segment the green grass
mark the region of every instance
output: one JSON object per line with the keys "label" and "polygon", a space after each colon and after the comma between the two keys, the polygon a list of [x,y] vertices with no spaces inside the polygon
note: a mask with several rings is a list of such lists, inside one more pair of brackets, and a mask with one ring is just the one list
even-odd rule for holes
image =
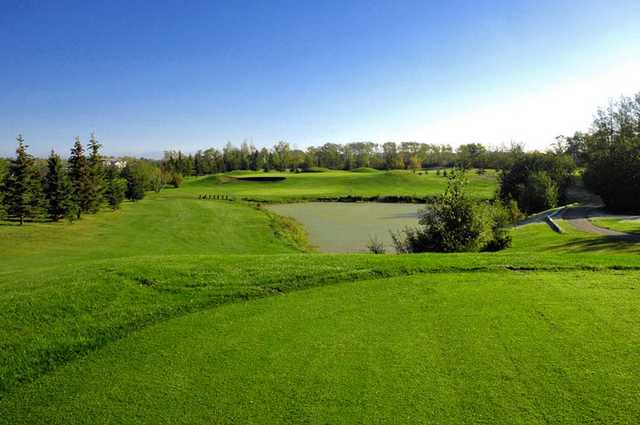
{"label": "green grass", "polygon": [[266,299],[225,306],[149,327],[19,389],[0,402],[3,423],[351,423],[393,422],[468,423],[634,423],[640,413],[640,395],[637,390],[638,357],[636,348],[640,342],[640,311],[637,306],[640,272],[506,272],[442,273],[335,285]]}
{"label": "green grass", "polygon": [[[165,191],[113,213],[105,211],[72,224],[0,224],[0,423],[313,422],[416,422],[424,417],[436,422],[631,422],[638,417],[637,367],[638,319],[639,244],[584,234],[560,221],[565,233],[554,233],[544,224],[531,224],[514,230],[514,247],[500,253],[436,254],[397,256],[307,254],[305,237],[298,224],[242,202],[197,200],[200,193],[224,193],[221,187],[237,198],[253,193],[270,200],[297,200],[307,197],[354,193],[427,194],[445,178],[404,173],[322,173],[296,174],[281,183],[231,182],[220,176],[188,180],[183,188]],[[472,182],[477,197],[492,189],[495,181]]]}
{"label": "green grass", "polygon": [[179,190],[168,190],[159,194],[149,194],[146,199],[135,203],[125,203],[119,211],[84,216],[81,220],[70,225],[64,222],[54,223],[30,224],[22,227],[9,223],[0,223],[0,260],[3,266],[0,275],[6,272],[63,263],[71,265],[96,259],[130,257],[139,255],[273,253],[299,252],[301,247],[279,236],[283,234],[282,223],[264,211],[260,211],[237,202],[205,200],[199,200],[190,196],[181,196]]}
{"label": "green grass", "polygon": [[602,218],[598,219],[591,219],[594,225],[605,228],[622,232],[629,233],[640,233],[640,219],[631,219],[609,218]]}
{"label": "green grass", "polygon": [[[240,198],[270,202],[285,202],[307,200],[315,200],[323,198],[339,198],[349,196],[371,197],[378,196],[406,196],[420,198],[442,194],[447,184],[447,177],[437,176],[433,171],[423,174],[400,170],[386,172],[373,170],[375,172],[361,172],[331,171],[320,173],[268,173],[269,176],[282,176],[287,178],[280,182],[261,182],[241,181],[233,178],[233,175],[218,175],[201,178],[190,182],[181,193],[189,192],[196,197],[200,194],[227,194]],[[469,191],[472,196],[479,199],[488,199],[494,196],[497,185],[495,172],[489,171],[484,175],[469,173]],[[265,175],[263,172],[255,175]],[[250,174],[241,174],[245,177]]]}

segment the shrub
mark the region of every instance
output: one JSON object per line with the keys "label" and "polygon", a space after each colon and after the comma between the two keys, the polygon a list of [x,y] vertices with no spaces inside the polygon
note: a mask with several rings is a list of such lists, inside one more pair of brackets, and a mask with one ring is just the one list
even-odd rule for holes
{"label": "shrub", "polygon": [[169,184],[170,184],[175,188],[179,188],[182,184],[184,179],[182,175],[183,174],[176,173],[172,173],[169,180]]}
{"label": "shrub", "polygon": [[367,245],[368,250],[370,253],[377,254],[384,254],[386,251],[383,242],[378,239],[377,236],[374,235],[369,237],[369,241]]}
{"label": "shrub", "polygon": [[419,228],[406,228],[401,232],[391,234],[396,251],[400,253],[425,252],[429,251],[440,252],[452,252],[475,251],[488,249],[497,250],[510,245],[510,239],[507,228],[509,216],[506,209],[499,204],[493,206],[486,203],[475,202],[467,197],[464,191],[466,180],[462,171],[454,171],[449,179],[448,187],[443,195],[436,198],[433,203],[420,213]]}
{"label": "shrub", "polygon": [[514,218],[515,214],[514,209],[519,213],[517,209],[517,204],[513,203],[513,204],[504,205],[498,202],[489,207],[492,222],[491,227],[492,237],[483,248],[484,251],[488,251],[495,252],[509,247],[512,243],[512,238],[509,229],[510,225],[516,221]]}

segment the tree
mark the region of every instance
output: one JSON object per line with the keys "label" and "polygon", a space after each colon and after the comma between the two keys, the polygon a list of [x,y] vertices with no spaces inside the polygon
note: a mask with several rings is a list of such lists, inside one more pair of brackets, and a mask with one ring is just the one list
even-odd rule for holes
{"label": "tree", "polygon": [[559,194],[557,185],[546,171],[538,171],[529,175],[518,200],[519,208],[530,212],[543,211],[558,206]]}
{"label": "tree", "polygon": [[478,143],[468,144],[459,146],[457,150],[457,165],[464,169],[468,169],[473,167],[480,168],[484,168],[485,166],[484,156],[485,156],[487,151],[485,147]]}
{"label": "tree", "polygon": [[164,187],[167,182],[170,178],[169,174],[166,173],[159,168],[153,167],[150,174],[149,179],[149,183],[150,187],[154,192],[159,193]]}
{"label": "tree", "polygon": [[553,204],[566,202],[567,191],[573,180],[573,173],[575,169],[575,164],[570,156],[536,152],[530,153],[516,153],[516,158],[508,169],[502,171],[500,179],[499,197],[505,203],[514,200],[518,202],[519,208],[528,214],[538,212],[548,208]]}
{"label": "tree", "polygon": [[125,198],[125,194],[127,190],[127,180],[120,176],[120,171],[115,165],[111,165],[105,168],[105,183],[106,183],[104,196],[110,208],[115,211],[115,210],[119,209],[121,203]]}
{"label": "tree", "polygon": [[290,148],[289,144],[281,140],[274,148],[273,159],[274,163],[274,167],[279,171],[285,171],[290,165]]}
{"label": "tree", "polygon": [[143,168],[139,161],[128,161],[127,164],[122,171],[122,176],[126,179],[127,185],[125,194],[126,198],[133,201],[142,200],[145,195],[145,176]]}
{"label": "tree", "polygon": [[44,180],[44,194],[47,201],[47,215],[52,221],[57,221],[61,218],[67,218],[71,220],[77,216],[77,211],[78,205],[74,202],[73,195],[73,188],[63,166],[62,161],[58,155],[52,150],[47,162],[47,173]]}
{"label": "tree", "polygon": [[104,161],[100,153],[100,149],[102,146],[97,140],[92,132],[88,146],[90,153],[88,159],[89,180],[87,189],[88,189],[86,204],[86,211],[93,213],[98,212],[104,201],[105,182],[104,179]]}
{"label": "tree", "polygon": [[10,218],[19,220],[21,226],[25,219],[34,219],[39,217],[43,214],[45,201],[43,196],[40,177],[35,165],[33,157],[27,153],[28,145],[25,145],[22,135],[17,136],[18,145],[16,152],[16,158],[10,161],[9,168],[4,181],[4,200],[7,214]]}
{"label": "tree", "polygon": [[593,123],[593,128],[591,133],[585,137],[584,158],[586,168],[584,174],[584,182],[587,187],[600,196],[608,209],[618,212],[640,212],[640,141],[640,92],[633,97],[624,97],[612,104],[606,109],[599,110]]}
{"label": "tree", "polygon": [[93,206],[93,199],[91,186],[92,180],[90,167],[84,152],[84,148],[79,137],[75,138],[74,146],[71,151],[71,155],[68,161],[69,167],[69,176],[73,190],[73,200],[78,207],[77,212],[77,218],[80,218],[82,212],[90,212]]}
{"label": "tree", "polygon": [[4,219],[6,212],[4,201],[4,194],[2,189],[5,178],[8,172],[9,166],[9,160],[0,157],[0,219]]}
{"label": "tree", "polygon": [[400,157],[397,151],[397,147],[396,143],[391,142],[387,142],[382,145],[383,165],[385,169],[389,170],[391,169],[402,168],[401,165]]}

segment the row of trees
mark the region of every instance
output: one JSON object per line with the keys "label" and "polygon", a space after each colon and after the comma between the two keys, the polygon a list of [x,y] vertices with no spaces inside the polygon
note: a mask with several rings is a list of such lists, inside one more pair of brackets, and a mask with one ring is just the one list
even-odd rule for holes
{"label": "row of trees", "polygon": [[[490,150],[479,144],[470,144],[462,145],[455,150],[450,145],[439,145],[408,142],[397,144],[392,142],[381,144],[367,142],[344,144],[328,143],[318,147],[310,147],[305,150],[293,149],[287,142],[279,142],[270,149],[265,148],[259,149],[247,143],[242,143],[239,148],[229,143],[221,150],[211,148],[187,155],[179,151],[166,151],[162,163],[162,169],[184,175],[203,175],[236,170],[279,170],[323,168],[349,170],[362,167],[368,167],[380,169],[411,169],[458,166],[462,168],[503,168],[508,166],[515,147],[494,149]],[[519,146],[514,150],[522,150]]]}
{"label": "row of trees", "polygon": [[501,176],[500,197],[504,200],[515,199],[523,211],[530,213],[544,210],[566,202],[568,188],[573,181],[576,167],[584,168],[582,176],[586,188],[600,196],[606,207],[613,212],[640,212],[640,131],[640,93],[630,97],[622,97],[597,111],[590,132],[577,132],[571,137],[562,136],[558,137],[552,151],[544,153],[515,154],[513,164],[503,171]]}
{"label": "row of trees", "polygon": [[23,137],[18,135],[15,159],[0,161],[0,216],[23,224],[25,220],[35,220],[47,218],[53,221],[57,221],[63,218],[70,220],[80,219],[83,213],[93,214],[97,212],[105,205],[116,211],[125,198],[135,201],[143,198],[146,190],[159,191],[168,181],[178,186],[181,176],[168,175],[150,161],[142,160],[127,160],[126,165],[106,162],[100,152],[101,145],[92,133],[88,146],[88,155],[79,138],[76,138],[69,157],[66,161],[53,151],[46,161],[39,161],[29,154]]}
{"label": "row of trees", "polygon": [[590,132],[577,132],[571,137],[559,136],[554,148],[557,153],[570,156],[578,166],[584,167],[583,179],[586,187],[601,197],[607,208],[612,211],[623,212],[640,212],[640,144],[640,92],[630,97],[624,96],[597,111]]}

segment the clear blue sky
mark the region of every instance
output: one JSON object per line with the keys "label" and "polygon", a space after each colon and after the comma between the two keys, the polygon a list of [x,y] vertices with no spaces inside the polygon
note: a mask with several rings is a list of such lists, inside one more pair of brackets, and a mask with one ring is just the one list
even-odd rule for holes
{"label": "clear blue sky", "polygon": [[0,1],[0,154],[13,153],[16,133],[23,133],[35,153],[42,154],[53,148],[66,154],[76,134],[86,139],[94,130],[109,153],[155,154],[170,148],[193,150],[246,139],[261,147],[283,139],[299,147],[327,142],[375,141],[410,141],[459,144],[476,141],[494,146],[511,140],[524,141],[529,149],[546,147],[557,134],[588,127],[594,108],[607,102],[609,98],[640,91],[640,1],[442,1],[202,1],[116,1],[6,1]]}

